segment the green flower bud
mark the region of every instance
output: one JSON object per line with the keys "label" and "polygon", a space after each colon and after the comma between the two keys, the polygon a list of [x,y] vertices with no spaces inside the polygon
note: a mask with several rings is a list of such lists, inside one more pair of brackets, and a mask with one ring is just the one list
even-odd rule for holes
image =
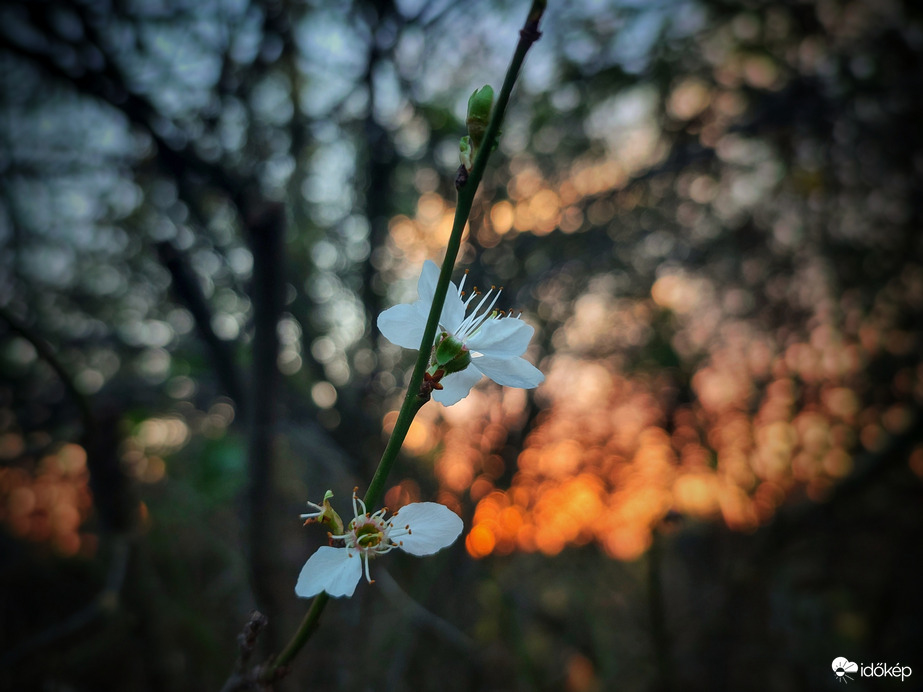
{"label": "green flower bud", "polygon": [[486,85],[480,89],[475,90],[469,99],[466,123],[469,135],[471,138],[472,148],[475,152],[481,144],[489,122],[494,99],[494,92],[490,85]]}

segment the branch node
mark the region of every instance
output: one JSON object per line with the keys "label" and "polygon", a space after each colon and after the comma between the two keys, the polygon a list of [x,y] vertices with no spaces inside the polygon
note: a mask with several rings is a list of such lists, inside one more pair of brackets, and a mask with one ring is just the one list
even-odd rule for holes
{"label": "branch node", "polygon": [[542,34],[538,29],[538,20],[529,20],[519,32],[522,40],[528,44],[534,43],[541,38]]}
{"label": "branch node", "polygon": [[464,165],[460,165],[457,171],[455,181],[455,186],[456,190],[460,190],[467,183],[469,175],[468,170]]}

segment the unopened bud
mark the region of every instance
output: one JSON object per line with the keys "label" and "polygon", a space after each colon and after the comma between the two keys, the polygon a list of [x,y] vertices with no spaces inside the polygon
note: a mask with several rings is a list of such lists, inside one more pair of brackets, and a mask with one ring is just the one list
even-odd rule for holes
{"label": "unopened bud", "polygon": [[471,137],[472,148],[476,151],[481,144],[489,122],[494,99],[494,91],[490,85],[486,85],[480,89],[475,90],[469,99],[466,122],[469,136]]}

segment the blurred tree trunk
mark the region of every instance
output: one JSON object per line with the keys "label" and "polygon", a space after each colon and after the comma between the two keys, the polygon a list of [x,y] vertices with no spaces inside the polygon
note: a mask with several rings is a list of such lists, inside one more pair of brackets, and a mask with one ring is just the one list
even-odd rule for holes
{"label": "blurred tree trunk", "polygon": [[284,273],[280,270],[284,265],[285,212],[282,204],[268,203],[255,211],[255,218],[249,219],[249,240],[253,258],[253,274],[251,291],[254,319],[254,332],[251,371],[248,464],[249,485],[248,492],[247,525],[252,585],[259,608],[273,616],[283,610],[271,583],[272,575],[276,574],[278,557],[275,543],[272,539],[279,512],[273,510],[278,504],[273,484],[275,465],[274,439],[279,385],[277,361],[279,342],[277,328],[283,305]]}

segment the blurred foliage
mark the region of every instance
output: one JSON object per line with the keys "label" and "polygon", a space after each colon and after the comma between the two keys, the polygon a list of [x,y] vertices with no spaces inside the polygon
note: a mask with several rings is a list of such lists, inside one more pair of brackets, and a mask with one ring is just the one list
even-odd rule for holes
{"label": "blurred foliage", "polygon": [[[411,430],[386,503],[393,508],[421,498],[443,501],[466,519],[465,542],[431,560],[393,559],[376,584],[330,610],[287,684],[341,689],[704,690],[833,688],[832,657],[923,666],[919,547],[923,535],[921,405],[923,394],[923,197],[923,11],[913,0],[586,2],[551,4],[516,92],[460,255],[473,280],[505,287],[501,300],[537,327],[530,357],[548,376],[535,393],[483,384],[456,407],[425,406]],[[384,307],[412,297],[421,261],[439,258],[448,235],[467,96],[486,81],[498,86],[526,7],[508,3],[81,0],[15,0],[0,7],[0,542],[0,682],[12,689],[218,689],[232,667],[237,635],[256,599],[271,618],[262,655],[278,650],[305,610],[291,592],[298,568],[324,537],[299,527],[300,508],[331,486],[340,502],[369,478],[395,418],[410,358],[377,334],[374,319]],[[259,290],[279,289],[283,313],[270,323],[282,385],[268,402],[247,394],[272,363],[252,363],[261,322]],[[275,517],[255,532],[245,511],[262,455],[273,481],[263,494]],[[284,262],[266,266],[262,230],[280,203],[284,208]],[[272,453],[254,454],[247,420],[271,408],[275,424]],[[269,546],[278,563],[265,575],[253,547]]]}

